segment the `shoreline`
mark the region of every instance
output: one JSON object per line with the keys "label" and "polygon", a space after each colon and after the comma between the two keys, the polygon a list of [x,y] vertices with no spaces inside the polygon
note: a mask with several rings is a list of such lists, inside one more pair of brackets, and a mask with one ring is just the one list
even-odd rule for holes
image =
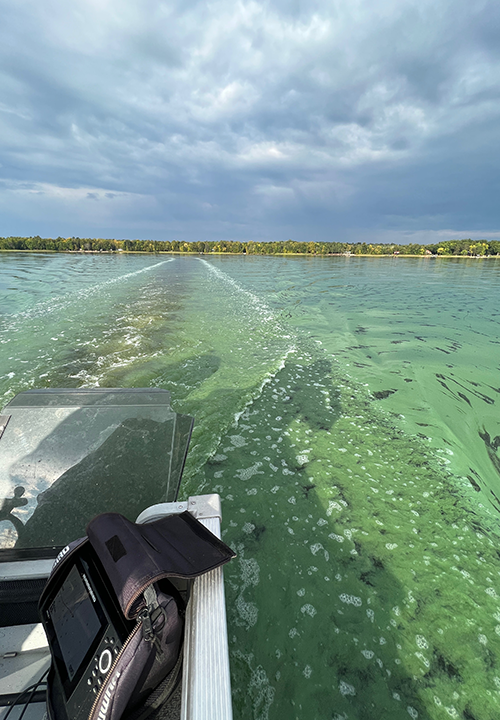
{"label": "shoreline", "polygon": [[41,254],[45,253],[54,254],[95,255],[147,255],[151,256],[158,255],[199,256],[207,257],[214,256],[276,257],[288,257],[321,258],[336,257],[357,258],[361,257],[383,259],[391,258],[396,259],[412,258],[427,259],[440,259],[479,260],[500,259],[500,255],[483,255],[427,254],[401,254],[337,253],[320,253],[316,254],[310,253],[251,253],[212,251],[208,253],[198,252],[186,252],[175,250],[156,251],[136,250],[65,250],[43,249],[16,249],[0,248],[0,253],[8,253]]}

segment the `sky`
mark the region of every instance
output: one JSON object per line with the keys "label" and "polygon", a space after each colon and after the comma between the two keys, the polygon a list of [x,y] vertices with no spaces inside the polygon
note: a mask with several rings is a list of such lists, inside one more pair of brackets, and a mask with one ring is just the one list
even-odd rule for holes
{"label": "sky", "polygon": [[500,238],[500,3],[465,0],[270,0],[266,2],[231,0],[70,0],[2,0],[0,31],[0,236],[147,238],[158,240],[272,240],[425,243],[455,238]]}

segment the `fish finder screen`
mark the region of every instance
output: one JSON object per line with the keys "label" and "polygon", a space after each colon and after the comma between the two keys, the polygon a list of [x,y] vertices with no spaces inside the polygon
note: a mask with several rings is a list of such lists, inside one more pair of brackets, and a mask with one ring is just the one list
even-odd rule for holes
{"label": "fish finder screen", "polygon": [[49,611],[53,626],[66,668],[69,680],[73,679],[88,651],[100,630],[101,624],[88,591],[76,566],[73,566],[51,605]]}

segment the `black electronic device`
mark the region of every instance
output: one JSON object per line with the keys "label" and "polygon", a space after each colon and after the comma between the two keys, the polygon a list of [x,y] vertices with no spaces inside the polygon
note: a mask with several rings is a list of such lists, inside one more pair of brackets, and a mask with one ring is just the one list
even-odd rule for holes
{"label": "black electronic device", "polygon": [[60,707],[64,705],[66,717],[72,720],[88,718],[99,691],[114,663],[124,642],[135,623],[125,620],[117,599],[104,581],[105,576],[101,564],[91,546],[87,543],[75,556],[44,600],[40,609],[52,654],[54,677],[53,687],[54,699]]}
{"label": "black electronic device", "polygon": [[166,692],[174,689],[181,666],[181,649],[184,627],[182,610],[184,603],[168,577],[190,580],[229,561],[236,554],[187,511],[142,525],[133,523],[119,513],[104,513],[93,519],[87,526],[87,537],[75,540],[60,552],[40,599],[39,610],[51,651],[52,661],[47,683],[47,713],[50,720],[117,720],[144,707],[145,702],[164,702]]}

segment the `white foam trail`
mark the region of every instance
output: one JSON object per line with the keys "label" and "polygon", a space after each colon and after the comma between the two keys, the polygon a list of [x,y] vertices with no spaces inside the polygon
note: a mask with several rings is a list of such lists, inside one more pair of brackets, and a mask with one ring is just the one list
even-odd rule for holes
{"label": "white foam trail", "polygon": [[132,277],[151,270],[164,264],[166,264],[175,261],[171,258],[140,269],[109,280],[95,287],[98,288],[103,287],[109,284],[120,282],[125,279]]}
{"label": "white foam trail", "polygon": [[289,355],[297,352],[296,336],[291,333],[289,328],[283,328],[275,312],[256,294],[244,288],[233,278],[203,259],[197,257],[217,279],[230,286],[239,293],[245,296],[246,307],[250,305],[258,314],[260,321],[266,323],[265,334],[274,338],[281,337],[283,341],[288,347],[283,348],[278,356],[272,359],[273,368],[269,370],[250,394],[242,409],[235,413],[231,423],[231,427],[237,427],[241,417],[245,412],[261,395],[265,386],[270,383],[277,374],[284,368]]}
{"label": "white foam trail", "polygon": [[[14,321],[19,318],[24,319],[28,319],[58,311],[69,302],[80,301],[97,292],[101,291],[108,286],[118,283],[143,273],[148,272],[164,264],[174,262],[174,258],[171,258],[123,275],[119,276],[80,290],[73,294],[69,295],[56,296],[39,303],[32,308],[10,316],[9,320]],[[12,329],[12,323],[6,329]]]}
{"label": "white foam trail", "polygon": [[244,406],[241,411],[235,413],[233,424],[235,428],[238,424],[239,420],[249,406],[253,404],[261,395],[265,386],[270,383],[275,376],[285,367],[286,361],[289,355],[297,352],[296,346],[292,345],[284,354],[281,358],[278,367],[274,370],[268,372],[258,387],[252,394],[252,396]]}
{"label": "white foam trail", "polygon": [[218,278],[231,285],[239,292],[247,296],[255,306],[257,306],[260,312],[264,310],[267,315],[266,320],[276,320],[275,315],[269,307],[263,300],[253,293],[240,286],[238,282],[224,272],[220,270],[204,259],[200,258],[195,258],[207,266],[210,272],[217,276]]}
{"label": "white foam trail", "polygon": [[161,350],[154,353],[140,353],[131,357],[122,359],[119,356],[110,363],[109,356],[101,356],[97,359],[95,364],[99,369],[103,368],[101,372],[92,374],[85,369],[83,369],[75,375],[70,375],[71,378],[80,380],[80,387],[84,388],[99,387],[102,380],[108,373],[120,368],[122,369],[131,366],[139,361],[149,361],[161,355]]}
{"label": "white foam trail", "polygon": [[174,261],[174,257],[146,267],[105,281],[96,285],[91,285],[70,295],[57,295],[47,300],[44,300],[28,310],[23,311],[10,316],[12,320],[19,318],[28,318],[37,317],[56,310],[60,310],[62,305],[66,304],[68,301],[72,302],[81,300],[94,293],[99,292],[108,286],[118,283],[140,274]]}
{"label": "white foam trail", "polygon": [[[201,262],[206,265],[210,272],[211,272],[221,280],[231,285],[239,292],[247,296],[258,310],[260,315],[265,314],[264,319],[269,322],[272,321],[276,324],[277,329],[283,330],[278,322],[275,314],[265,302],[255,294],[248,290],[240,286],[236,280],[222,271],[212,265],[207,261],[200,258],[196,258]],[[252,396],[240,411],[235,414],[233,421],[233,426],[237,426],[239,419],[249,406],[255,402],[260,396],[265,386],[270,383],[275,376],[284,368],[287,359],[289,355],[297,351],[295,339],[293,339],[292,343],[282,355],[279,359],[278,364],[275,368],[267,373],[259,385],[252,394]],[[290,333],[286,334],[282,332],[283,339],[287,340],[291,339]]]}

